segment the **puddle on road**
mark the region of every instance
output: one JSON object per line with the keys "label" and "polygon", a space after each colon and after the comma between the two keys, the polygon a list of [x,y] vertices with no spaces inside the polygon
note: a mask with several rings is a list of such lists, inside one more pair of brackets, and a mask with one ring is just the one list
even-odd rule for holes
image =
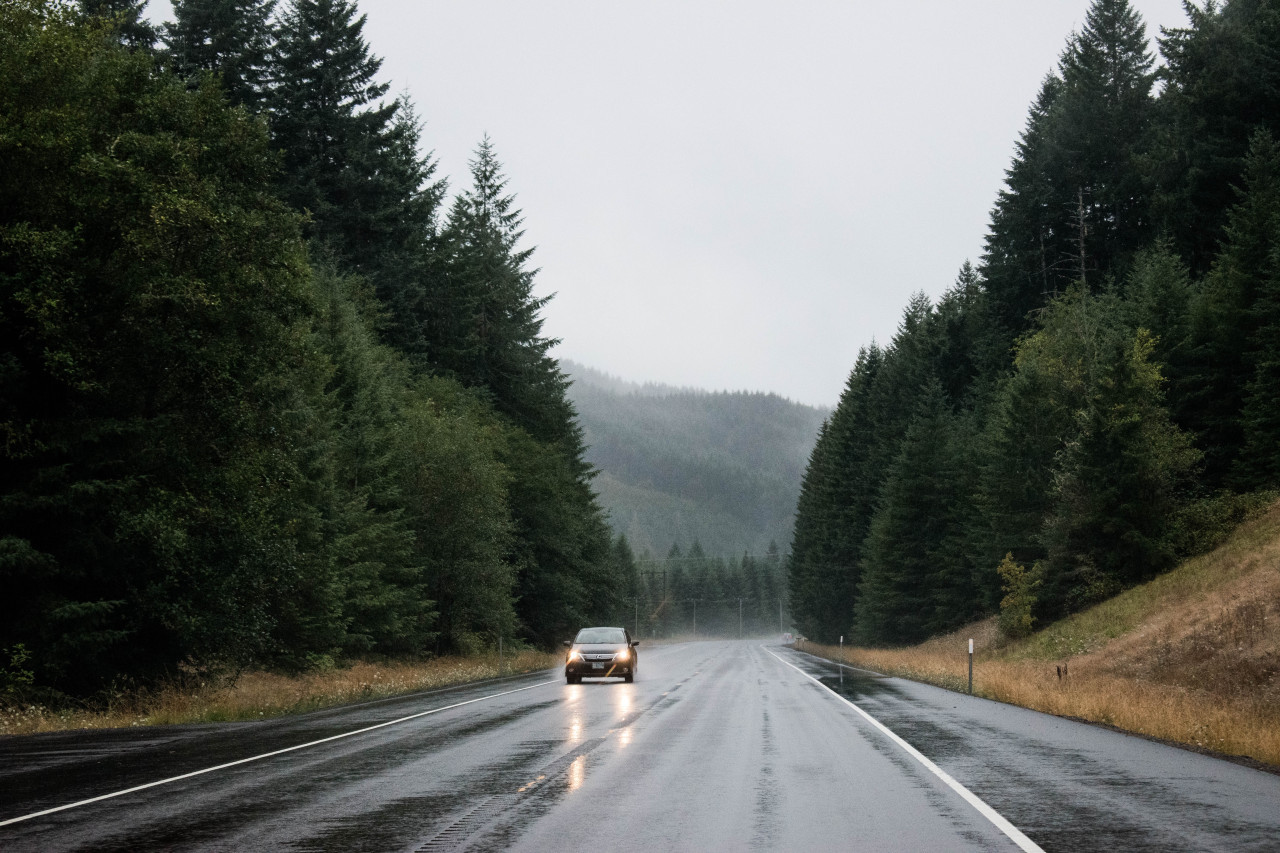
{"label": "puddle on road", "polygon": [[854,670],[847,670],[842,674],[829,674],[818,677],[820,683],[842,696],[856,703],[861,700],[886,697],[910,701],[909,697],[902,691],[895,687],[888,678],[876,675],[870,675]]}

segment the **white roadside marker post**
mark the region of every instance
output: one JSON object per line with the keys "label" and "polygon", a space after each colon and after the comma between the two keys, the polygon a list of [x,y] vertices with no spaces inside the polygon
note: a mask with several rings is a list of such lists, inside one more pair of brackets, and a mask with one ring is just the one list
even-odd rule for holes
{"label": "white roadside marker post", "polygon": [[839,654],[840,662],[839,666],[840,680],[841,685],[843,685],[843,667],[844,669],[843,660],[843,635],[840,635],[839,642],[840,652]]}
{"label": "white roadside marker post", "polygon": [[969,694],[973,695],[973,665],[974,643],[973,639],[971,637],[968,642],[968,664],[969,686]]}

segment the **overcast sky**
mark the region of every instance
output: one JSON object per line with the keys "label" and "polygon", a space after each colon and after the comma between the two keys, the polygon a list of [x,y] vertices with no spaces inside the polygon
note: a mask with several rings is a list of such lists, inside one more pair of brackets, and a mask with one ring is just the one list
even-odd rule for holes
{"label": "overcast sky", "polygon": [[[563,340],[555,353],[626,379],[713,389],[771,391],[804,403],[834,405],[861,345],[890,341],[910,294],[920,290],[937,299],[967,258],[977,262],[989,213],[1031,102],[1088,7],[1088,0],[805,0],[762,2],[755,0],[507,0],[360,0],[368,19],[366,35],[394,91],[408,91],[425,123],[424,140],[456,190],[468,184],[467,161],[484,133],[491,137],[525,217],[526,245],[537,246],[538,292],[557,294],[545,310],[545,333]],[[1184,26],[1181,0],[1132,0],[1154,38],[1160,26]],[[165,17],[168,4],[155,0],[152,16]]]}

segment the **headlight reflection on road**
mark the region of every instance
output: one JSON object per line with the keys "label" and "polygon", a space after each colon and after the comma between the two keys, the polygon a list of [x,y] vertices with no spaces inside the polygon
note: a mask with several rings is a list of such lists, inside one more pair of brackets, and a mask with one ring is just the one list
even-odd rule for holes
{"label": "headlight reflection on road", "polygon": [[575,718],[571,721],[570,736],[570,740],[575,742],[581,740],[582,730],[582,723],[579,718]]}
{"label": "headlight reflection on road", "polygon": [[618,740],[619,748],[625,748],[632,742],[632,726],[627,726],[619,731],[618,736]]}
{"label": "headlight reflection on road", "polygon": [[571,792],[580,788],[584,782],[585,774],[585,755],[580,755],[574,759],[568,770],[568,788]]}

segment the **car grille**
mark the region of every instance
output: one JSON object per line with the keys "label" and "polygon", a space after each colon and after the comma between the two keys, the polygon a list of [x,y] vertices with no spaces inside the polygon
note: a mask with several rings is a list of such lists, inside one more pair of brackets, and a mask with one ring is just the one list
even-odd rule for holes
{"label": "car grille", "polygon": [[594,662],[611,661],[615,658],[613,654],[587,654],[583,655],[583,660]]}

